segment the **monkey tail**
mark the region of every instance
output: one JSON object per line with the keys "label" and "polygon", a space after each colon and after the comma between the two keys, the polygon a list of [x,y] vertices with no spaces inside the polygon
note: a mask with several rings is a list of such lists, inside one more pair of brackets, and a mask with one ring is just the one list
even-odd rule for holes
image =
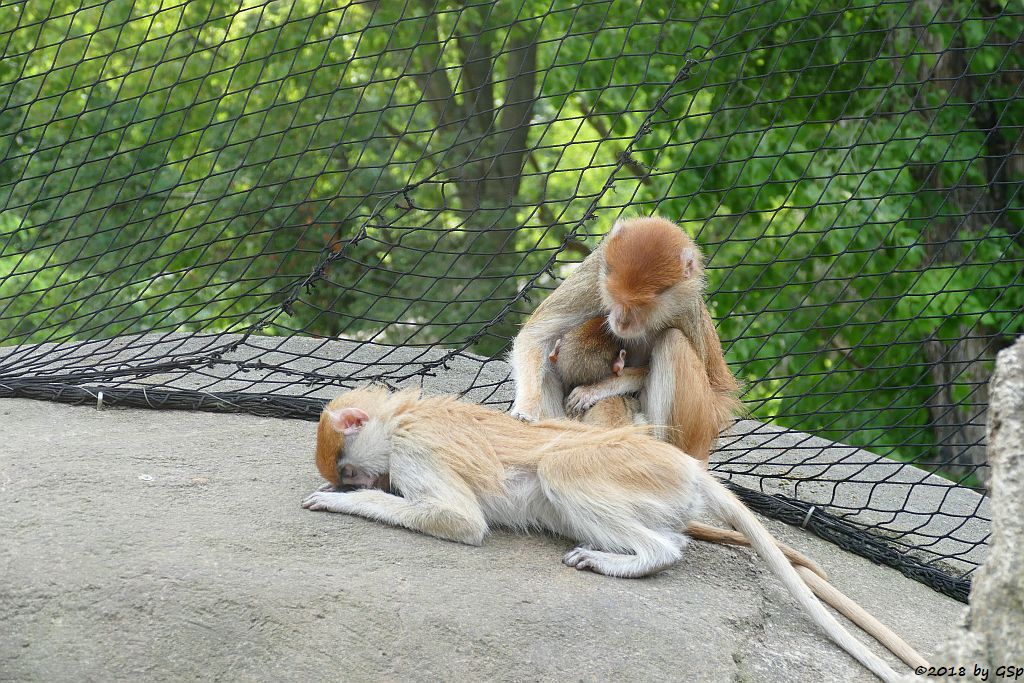
{"label": "monkey tail", "polygon": [[[746,536],[736,531],[723,529],[699,522],[692,521],[686,527],[686,534],[694,539],[719,544],[749,547],[750,543]],[[816,562],[794,549],[778,540],[776,544],[791,564],[805,568],[827,582],[827,574]]]}
{"label": "monkey tail", "polygon": [[888,683],[898,679],[895,671],[850,634],[824,607],[807,586],[776,545],[772,536],[746,507],[739,500],[711,475],[701,471],[699,476],[704,477],[707,500],[713,513],[745,535],[753,548],[765,561],[771,570],[783,583],[817,625],[829,635],[832,640],[859,662],[882,680]]}

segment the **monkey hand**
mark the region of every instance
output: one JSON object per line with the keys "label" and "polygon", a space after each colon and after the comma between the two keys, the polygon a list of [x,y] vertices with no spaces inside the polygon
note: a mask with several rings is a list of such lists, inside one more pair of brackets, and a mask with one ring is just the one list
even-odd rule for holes
{"label": "monkey hand", "polygon": [[601,400],[615,394],[610,394],[599,384],[577,386],[573,389],[567,398],[565,407],[567,414],[575,416],[581,415],[592,407]]}
{"label": "monkey hand", "polygon": [[514,403],[510,411],[511,416],[521,421],[528,423],[533,423],[539,421],[539,408],[532,408],[529,406],[518,403]]}
{"label": "monkey hand", "polygon": [[318,489],[306,497],[301,504],[304,509],[316,511],[343,512],[345,507],[343,503],[347,493],[330,490],[322,490]]}

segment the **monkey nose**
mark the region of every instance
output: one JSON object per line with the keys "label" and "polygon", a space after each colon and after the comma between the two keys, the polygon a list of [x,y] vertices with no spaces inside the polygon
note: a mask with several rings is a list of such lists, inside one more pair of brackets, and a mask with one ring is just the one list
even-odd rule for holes
{"label": "monkey nose", "polygon": [[350,479],[354,478],[356,474],[355,468],[350,465],[345,465],[341,467],[340,472],[341,477],[343,480]]}

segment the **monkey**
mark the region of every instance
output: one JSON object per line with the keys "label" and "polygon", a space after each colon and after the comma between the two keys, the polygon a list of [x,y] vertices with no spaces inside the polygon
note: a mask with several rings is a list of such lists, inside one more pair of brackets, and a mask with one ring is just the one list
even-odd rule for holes
{"label": "monkey", "polygon": [[[569,390],[596,384],[612,376],[621,376],[625,370],[645,370],[641,368],[625,368],[626,351],[619,340],[607,329],[605,318],[595,317],[572,329],[556,340],[548,358],[563,387]],[[646,424],[637,398],[626,395],[615,395],[600,399],[580,414],[580,421],[586,424],[611,428],[635,424]],[[691,520],[686,530],[690,538],[715,543],[748,546],[747,539],[737,532],[718,528]],[[817,563],[781,542],[778,546],[792,563],[806,567],[826,581],[827,576]],[[572,414],[580,413],[574,404],[567,411]]]}
{"label": "monkey", "polygon": [[623,342],[633,369],[594,385],[575,387],[569,399],[581,412],[605,397],[639,392],[642,411],[653,427],[655,438],[671,443],[706,466],[712,446],[720,433],[740,411],[739,386],[724,358],[721,344],[704,300],[705,281],[702,254],[691,238],[679,227],[664,218],[652,217],[617,220],[609,234],[566,280],[537,308],[515,337],[509,357],[516,389],[511,414],[526,422],[565,416],[565,387],[544,362],[547,349],[566,332],[596,317],[605,317],[611,334]]}
{"label": "monkey", "polygon": [[377,483],[386,475],[397,495],[373,488],[346,492],[317,489],[302,501],[303,508],[356,515],[478,547],[493,525],[519,530],[542,529],[581,543],[562,557],[567,566],[615,577],[638,578],[660,572],[678,561],[689,539],[679,531],[704,507],[741,532],[814,622],[845,651],[884,681],[894,681],[897,673],[840,625],[815,597],[754,515],[697,461],[647,434],[649,427],[636,425],[607,429],[565,420],[548,420],[529,425],[509,415],[447,396],[421,396],[416,389],[390,393],[386,388],[370,386],[345,393],[328,403],[320,419],[338,450],[318,447],[316,464],[328,487],[348,482]]}
{"label": "monkey", "polygon": [[[626,351],[619,340],[607,330],[605,318],[595,317],[557,339],[548,357],[563,387],[568,390],[599,383],[611,376],[620,376],[627,370],[646,370],[641,368],[625,368]],[[638,398],[626,395],[615,395],[600,399],[580,414],[580,421],[586,424],[607,427],[618,427],[634,424],[645,424]],[[708,542],[732,545],[749,546],[748,540],[741,534],[691,520],[685,531],[691,538]],[[779,543],[779,547],[792,564],[805,567],[823,579],[828,577],[818,564],[785,544]],[[574,405],[567,412],[578,413]]]}
{"label": "monkey", "polygon": [[[646,370],[642,368],[625,368],[626,351],[622,341],[612,336],[604,318],[596,317],[569,331],[557,340],[549,356],[553,369],[565,390],[570,391],[566,409],[569,414],[578,414],[578,409],[572,399],[576,388],[599,383],[613,376],[621,376],[624,370]],[[779,541],[778,546],[817,597],[844,615],[912,667],[927,666],[927,662],[901,638],[828,582],[826,573],[812,560]],[[580,416],[581,422],[598,426],[617,427],[633,424],[645,424],[638,400],[631,396],[616,395],[600,399]],[[722,544],[750,546],[743,534],[692,521],[686,525],[686,533],[691,539]]]}
{"label": "monkey", "polygon": [[[625,368],[626,348],[605,328],[606,320],[602,317],[595,317],[574,329],[569,330],[561,337],[557,339],[548,359],[565,390],[574,390],[578,387],[596,384],[612,376],[619,377],[628,370],[635,371],[639,368]],[[579,414],[583,423],[610,427],[621,426],[643,421],[639,400],[633,396],[620,394],[600,399]],[[568,412],[577,412],[574,408]]]}

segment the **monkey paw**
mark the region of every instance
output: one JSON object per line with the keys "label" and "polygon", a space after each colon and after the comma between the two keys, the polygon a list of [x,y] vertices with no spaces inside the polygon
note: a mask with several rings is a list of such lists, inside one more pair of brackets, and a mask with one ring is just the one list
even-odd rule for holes
{"label": "monkey paw", "polygon": [[595,385],[583,385],[573,389],[566,400],[566,412],[570,415],[580,415],[591,408],[599,401],[606,397],[600,391]]}
{"label": "monkey paw", "polygon": [[591,548],[582,546],[569,551],[563,558],[563,563],[578,570],[584,570],[588,569],[599,572],[601,571],[598,566],[598,560]]}
{"label": "monkey paw", "polygon": [[306,497],[301,504],[303,508],[315,511],[342,512],[342,499],[346,494],[330,491],[317,490]]}
{"label": "monkey paw", "polygon": [[523,422],[530,423],[536,423],[539,419],[539,414],[533,413],[519,409],[514,406],[510,412],[511,416]]}

